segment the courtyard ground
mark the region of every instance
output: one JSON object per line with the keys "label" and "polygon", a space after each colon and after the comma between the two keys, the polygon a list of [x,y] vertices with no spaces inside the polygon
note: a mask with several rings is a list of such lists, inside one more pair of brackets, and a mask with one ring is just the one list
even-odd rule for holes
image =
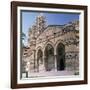
{"label": "courtyard ground", "polygon": [[31,78],[36,77],[41,77],[54,76],[64,76],[69,75],[67,76],[71,75],[75,75],[74,74],[75,71],[49,71],[45,72],[36,72],[30,73],[29,71],[28,76],[29,77],[33,77]]}

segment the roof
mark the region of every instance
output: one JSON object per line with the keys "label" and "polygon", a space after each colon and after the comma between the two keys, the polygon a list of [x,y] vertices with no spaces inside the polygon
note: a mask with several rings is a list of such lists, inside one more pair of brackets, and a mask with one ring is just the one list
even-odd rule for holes
{"label": "roof", "polygon": [[45,29],[49,28],[50,27],[57,27],[62,28],[66,25],[48,25]]}

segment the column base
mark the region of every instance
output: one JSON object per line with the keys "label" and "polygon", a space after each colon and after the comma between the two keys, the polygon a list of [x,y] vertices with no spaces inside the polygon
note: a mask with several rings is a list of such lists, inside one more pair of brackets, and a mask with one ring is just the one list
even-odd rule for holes
{"label": "column base", "polygon": [[57,72],[57,69],[55,69],[55,72]]}

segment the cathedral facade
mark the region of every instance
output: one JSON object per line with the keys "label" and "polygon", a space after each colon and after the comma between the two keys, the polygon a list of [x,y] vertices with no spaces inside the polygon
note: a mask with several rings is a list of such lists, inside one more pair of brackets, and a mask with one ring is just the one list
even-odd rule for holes
{"label": "cathedral facade", "polygon": [[40,15],[36,17],[35,24],[33,26],[29,28],[28,37],[28,47],[24,47],[23,50],[22,58],[22,62],[26,62],[26,64],[24,66],[24,70],[28,71],[29,72],[41,72],[58,71],[62,71],[66,70],[68,71],[72,71],[74,70],[79,72],[79,22],[78,20],[62,25],[46,25],[46,21],[45,17],[41,14]]}

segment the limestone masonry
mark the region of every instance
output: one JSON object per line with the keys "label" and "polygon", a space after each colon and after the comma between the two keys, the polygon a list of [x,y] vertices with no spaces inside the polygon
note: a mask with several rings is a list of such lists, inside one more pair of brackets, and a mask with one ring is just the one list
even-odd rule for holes
{"label": "limestone masonry", "polygon": [[31,27],[29,28],[28,37],[28,46],[26,47],[22,47],[23,50],[22,55],[22,66],[21,71],[22,73],[26,71],[29,72],[41,72],[58,71],[65,71],[63,70],[79,72],[79,22],[78,20],[62,25],[47,25],[45,16],[41,14],[40,15],[36,17],[36,19],[35,24]]}

